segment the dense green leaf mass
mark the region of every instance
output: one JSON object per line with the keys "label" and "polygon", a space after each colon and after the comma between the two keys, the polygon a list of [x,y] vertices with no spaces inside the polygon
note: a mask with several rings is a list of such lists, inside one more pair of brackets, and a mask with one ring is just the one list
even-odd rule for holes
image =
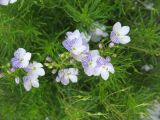
{"label": "dense green leaf mass", "polygon": [[[126,45],[116,45],[113,49],[108,48],[109,37],[102,39],[101,44],[102,42],[103,48],[99,50],[102,56],[110,56],[115,69],[115,74],[110,76],[109,80],[105,81],[99,77],[87,77],[84,73],[80,63],[76,62],[74,66],[80,69],[78,84],[69,84],[68,86],[64,86],[59,83],[56,83],[55,79],[56,75],[51,75],[51,70],[46,67],[46,76],[40,78],[40,88],[33,88],[30,92],[26,92],[21,81],[20,85],[16,85],[13,75],[6,74],[4,78],[0,79],[0,120],[43,120],[47,117],[51,120],[138,120],[141,114],[145,114],[146,109],[154,99],[159,99],[160,85],[160,13],[160,0],[152,0],[147,3],[151,2],[155,3],[152,9],[146,9],[146,2],[143,0],[17,0],[19,1],[8,6],[0,6],[0,65],[1,71],[5,72],[9,68],[9,64],[15,50],[21,47],[32,53],[32,59],[39,62],[44,63],[47,56],[51,56],[56,63],[58,69],[61,68],[69,67],[68,59],[63,59],[58,56],[67,51],[62,47],[62,42],[65,38],[65,32],[77,29],[81,31],[88,31],[93,23],[98,22],[106,25],[109,34],[112,29],[113,24],[118,21],[125,25],[130,26],[131,30],[130,34],[131,42]],[[141,71],[141,67],[146,64],[152,64],[155,68],[148,72]],[[97,43],[91,43],[91,49],[99,48]]]}

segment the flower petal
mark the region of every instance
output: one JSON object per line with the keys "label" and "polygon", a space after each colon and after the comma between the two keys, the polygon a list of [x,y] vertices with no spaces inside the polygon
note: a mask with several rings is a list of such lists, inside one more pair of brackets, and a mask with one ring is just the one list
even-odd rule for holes
{"label": "flower petal", "polygon": [[31,81],[25,77],[24,77],[23,81],[24,83],[24,87],[26,91],[30,91],[32,86]]}
{"label": "flower petal", "polygon": [[77,76],[73,75],[69,75],[70,80],[74,83],[78,82],[77,81]]}
{"label": "flower petal", "polygon": [[56,80],[56,82],[60,82],[60,79],[57,75]]}
{"label": "flower petal", "polygon": [[30,60],[31,58],[31,53],[27,52],[24,56],[25,61],[26,60]]}
{"label": "flower petal", "polygon": [[18,78],[17,76],[15,79],[16,84],[19,84],[20,80],[19,76]]}
{"label": "flower petal", "polygon": [[130,30],[130,27],[128,26],[124,26],[120,29],[119,33],[121,33],[119,34],[123,36],[128,34]]}
{"label": "flower petal", "polygon": [[10,4],[11,3],[17,2],[17,0],[10,0]]}
{"label": "flower petal", "polygon": [[10,0],[0,0],[0,4],[3,5],[8,5],[9,1]]}
{"label": "flower petal", "polygon": [[113,65],[110,63],[109,62],[107,66],[109,73],[110,71],[113,75],[115,71]]}
{"label": "flower petal", "polygon": [[45,74],[45,72],[43,68],[38,68],[36,71],[37,75],[42,76],[46,75]]}
{"label": "flower petal", "polygon": [[107,70],[103,70],[102,72],[101,70],[101,77],[105,80],[107,80],[109,76],[109,72]]}
{"label": "flower petal", "polygon": [[64,79],[64,77],[61,81],[62,84],[64,85],[68,85],[69,83],[69,79]]}
{"label": "flower petal", "polygon": [[116,22],[113,26],[113,31],[115,32],[119,32],[119,31],[121,28],[121,23],[120,22]]}
{"label": "flower petal", "polygon": [[42,64],[35,61],[34,60],[33,65],[36,67],[43,67],[43,65]]}
{"label": "flower petal", "polygon": [[33,87],[38,88],[39,87],[39,83],[38,79],[32,79],[32,81],[31,82]]}
{"label": "flower petal", "polygon": [[130,42],[131,41],[129,36],[124,36],[120,38],[119,42],[122,44],[126,44]]}

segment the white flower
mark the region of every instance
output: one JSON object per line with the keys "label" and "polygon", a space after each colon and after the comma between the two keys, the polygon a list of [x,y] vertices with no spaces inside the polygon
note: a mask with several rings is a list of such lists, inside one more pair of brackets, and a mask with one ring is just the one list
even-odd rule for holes
{"label": "white flower", "polygon": [[102,57],[99,57],[97,61],[97,67],[96,65],[95,70],[97,75],[101,75],[101,77],[105,80],[107,80],[109,76],[109,72],[111,72],[113,74],[114,73],[114,69],[112,64],[110,62],[110,58],[106,58],[106,59]]}
{"label": "white flower", "polygon": [[8,5],[10,3],[14,3],[18,0],[0,0],[0,4],[3,5]]}
{"label": "white flower", "polygon": [[51,73],[54,74],[57,72],[57,69],[53,69]]}
{"label": "white flower", "polygon": [[45,74],[45,70],[44,72],[43,65],[42,64],[34,61],[34,62],[29,64],[25,69],[26,73],[27,71],[29,75],[30,74],[37,76],[44,76]]}
{"label": "white flower", "polygon": [[85,34],[82,34],[78,31],[80,30],[76,30],[73,32],[67,32],[67,36],[65,40],[64,40],[62,44],[63,44],[63,45],[71,54],[75,59],[79,61],[81,60],[81,55],[82,57],[84,53],[89,52],[89,46],[87,42],[87,38],[83,35]]}
{"label": "white flower", "polygon": [[14,56],[11,61],[13,69],[14,68],[23,68],[27,67],[31,58],[31,53],[27,52],[26,51],[25,49],[21,48],[20,48],[17,50],[16,51],[14,54]]}
{"label": "white flower", "polygon": [[142,115],[141,118],[141,120],[160,120],[160,103],[157,101],[155,101],[152,107],[148,109],[147,108],[148,114],[150,116],[146,117]]}
{"label": "white flower", "polygon": [[18,78],[17,76],[15,79],[16,84],[19,84],[20,80],[19,76]]}
{"label": "white flower", "polygon": [[102,37],[104,37],[108,36],[108,33],[104,31],[106,31],[106,26],[103,25],[98,23],[96,23],[92,26],[91,31],[91,41],[95,42],[99,42],[100,41]]}
{"label": "white flower", "polygon": [[36,88],[40,87],[39,86],[39,81],[37,76],[33,75],[29,74],[31,75],[25,76],[24,75],[23,80],[24,88],[27,90],[25,91],[30,91],[32,87],[32,86]]}
{"label": "white flower", "polygon": [[110,35],[110,38],[112,42],[109,44],[113,44],[109,46],[112,47],[114,43],[115,44],[120,44],[118,43],[122,44],[126,44],[130,42],[131,41],[129,36],[127,36],[128,32],[129,34],[130,28],[129,26],[124,26],[122,27],[120,22],[118,22],[114,24],[113,29]]}
{"label": "white flower", "polygon": [[84,69],[84,71],[88,76],[97,75],[95,72],[95,68],[97,65],[97,61],[100,56],[99,57],[99,52],[97,50],[93,50],[88,53],[86,53],[85,57],[83,57],[82,61],[82,65]]}
{"label": "white flower", "polygon": [[60,82],[64,85],[68,85],[70,80],[72,83],[76,83],[78,79],[77,77],[78,73],[78,69],[74,68],[70,68],[68,69],[63,69],[59,70],[58,75],[56,78],[56,81],[59,82]]}
{"label": "white flower", "polygon": [[98,45],[99,49],[102,49],[103,47],[102,43],[99,43]]}
{"label": "white flower", "polygon": [[45,120],[50,120],[49,117],[46,117]]}
{"label": "white flower", "polygon": [[85,32],[81,32],[81,36],[84,42],[85,41],[88,43],[90,41],[91,37],[91,35],[89,35],[89,34]]}
{"label": "white flower", "polygon": [[3,78],[4,77],[4,73],[2,72],[0,72],[0,78]]}
{"label": "white flower", "polygon": [[47,56],[46,59],[47,62],[52,62],[53,60],[51,57]]}
{"label": "white flower", "polygon": [[148,10],[154,10],[154,6],[153,8],[154,4],[155,3],[150,2],[146,2],[148,1],[144,2],[144,7]]}
{"label": "white flower", "polygon": [[147,72],[153,69],[153,66],[151,65],[145,64],[147,65],[142,66],[142,68],[141,69],[146,71]]}

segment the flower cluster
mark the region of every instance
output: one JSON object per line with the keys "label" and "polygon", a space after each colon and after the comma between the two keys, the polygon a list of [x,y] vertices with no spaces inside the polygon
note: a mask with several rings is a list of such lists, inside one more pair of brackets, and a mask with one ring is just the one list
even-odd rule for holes
{"label": "flower cluster", "polygon": [[[39,82],[38,77],[40,76],[44,76],[45,74],[45,70],[44,72],[43,66],[42,64],[34,61],[33,63],[30,63],[31,55],[32,54],[28,52],[27,53],[25,49],[21,48],[19,48],[19,49],[15,51],[14,56],[11,61],[12,67],[12,69],[20,68],[24,70],[26,73],[27,71],[27,75],[23,77],[23,83],[24,87],[26,90],[27,91],[31,90],[32,86],[36,88],[40,87],[39,86]],[[17,84],[19,83],[19,79],[21,78],[17,77],[16,76],[15,80]]]}
{"label": "flower cluster", "polygon": [[82,56],[83,58],[83,53],[85,53],[89,52],[88,37],[84,34],[86,33],[80,33],[80,31],[78,30],[73,31],[75,32],[68,32],[66,33],[67,37],[66,38],[63,42],[62,45],[63,43],[63,45],[71,54],[76,60],[81,61]]}
{"label": "flower cluster", "polygon": [[[107,80],[109,77],[109,73],[114,73],[114,68],[112,64],[110,63],[111,61],[110,57],[107,57],[105,58],[101,56],[100,55],[98,50],[90,50],[88,41],[89,43],[90,39],[91,41],[96,42],[100,41],[102,37],[104,37],[108,36],[108,33],[105,32],[106,28],[106,26],[96,23],[94,26],[96,26],[90,33],[90,34],[85,33],[87,32],[82,32],[82,33],[78,30],[76,30],[72,32],[68,32],[66,33],[66,37],[62,44],[70,53],[72,57],[76,59],[77,61],[81,62],[84,69],[85,74],[89,76],[100,76],[105,80]],[[113,29],[110,35],[111,42],[109,45],[109,47],[113,47],[115,43],[116,44],[127,44],[129,41],[130,43],[130,37],[128,36],[127,35],[130,29],[128,26],[124,26],[122,27],[120,22],[118,22],[114,24]],[[69,83],[69,79],[73,82],[77,81],[77,76],[75,80],[74,80],[67,75],[68,71],[71,71],[68,69],[64,69],[59,71],[57,79],[56,78],[57,82],[62,82],[62,84],[66,85]],[[73,75],[72,71],[71,73],[69,72],[69,75]],[[75,77],[78,74],[74,74]]]}
{"label": "flower cluster", "polygon": [[0,0],[0,4],[2,5],[6,5],[11,4],[16,2],[18,0]]}

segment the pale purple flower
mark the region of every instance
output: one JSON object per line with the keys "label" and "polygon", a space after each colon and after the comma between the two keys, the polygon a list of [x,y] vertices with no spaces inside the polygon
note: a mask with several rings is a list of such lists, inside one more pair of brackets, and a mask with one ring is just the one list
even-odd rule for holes
{"label": "pale purple flower", "polygon": [[111,72],[113,74],[114,73],[114,69],[112,64],[110,63],[110,59],[108,56],[106,59],[102,57],[99,57],[97,60],[97,67],[96,65],[95,70],[97,75],[101,75],[101,77],[105,80],[107,80],[109,76],[109,72]]}
{"label": "pale purple flower", "polygon": [[76,83],[78,79],[77,77],[78,73],[78,69],[76,68],[70,68],[66,69],[63,69],[59,70],[58,75],[56,78],[56,81],[59,82],[60,82],[64,85],[68,85],[71,80],[72,83]]}
{"label": "pale purple flower", "polygon": [[29,75],[23,77],[23,84],[26,91],[30,91],[32,87],[38,88],[39,87],[39,83],[38,76],[33,75],[29,74]]}
{"label": "pale purple flower", "polygon": [[99,42],[102,38],[103,37],[107,37],[108,35],[108,33],[104,31],[106,31],[106,26],[98,23],[96,23],[94,24],[93,25],[91,29],[91,41],[95,42]]}
{"label": "pale purple flower", "polygon": [[27,67],[31,58],[31,53],[27,52],[26,51],[25,49],[21,48],[19,48],[19,49],[15,51],[14,56],[11,61],[13,69],[14,68],[23,68]]}
{"label": "pale purple flower", "polygon": [[0,0],[0,4],[3,5],[7,5],[11,3],[14,3],[18,0]]}
{"label": "pale purple flower", "polygon": [[27,71],[29,75],[30,74],[36,76],[44,76],[45,74],[45,70],[44,72],[43,65],[42,64],[34,61],[34,62],[29,64],[25,69],[26,73]]}
{"label": "pale purple flower", "polygon": [[67,36],[65,40],[62,42],[64,43],[62,43],[64,47],[68,50],[75,59],[79,61],[81,60],[81,55],[82,57],[84,53],[89,52],[89,46],[86,39],[83,34],[80,33],[79,30],[75,30],[74,32],[67,32]]}
{"label": "pale purple flower", "polygon": [[114,24],[113,29],[110,35],[110,38],[112,42],[111,42],[109,46],[112,47],[115,45],[113,44],[126,44],[130,42],[130,37],[126,35],[129,33],[130,29],[130,27],[128,26],[124,26],[122,27],[120,22],[118,22]]}
{"label": "pale purple flower", "polygon": [[98,52],[96,51],[92,51],[86,54],[86,55],[82,60],[82,65],[84,69],[84,71],[88,76],[97,75],[95,69],[95,68],[97,65],[97,59],[100,57]]}

